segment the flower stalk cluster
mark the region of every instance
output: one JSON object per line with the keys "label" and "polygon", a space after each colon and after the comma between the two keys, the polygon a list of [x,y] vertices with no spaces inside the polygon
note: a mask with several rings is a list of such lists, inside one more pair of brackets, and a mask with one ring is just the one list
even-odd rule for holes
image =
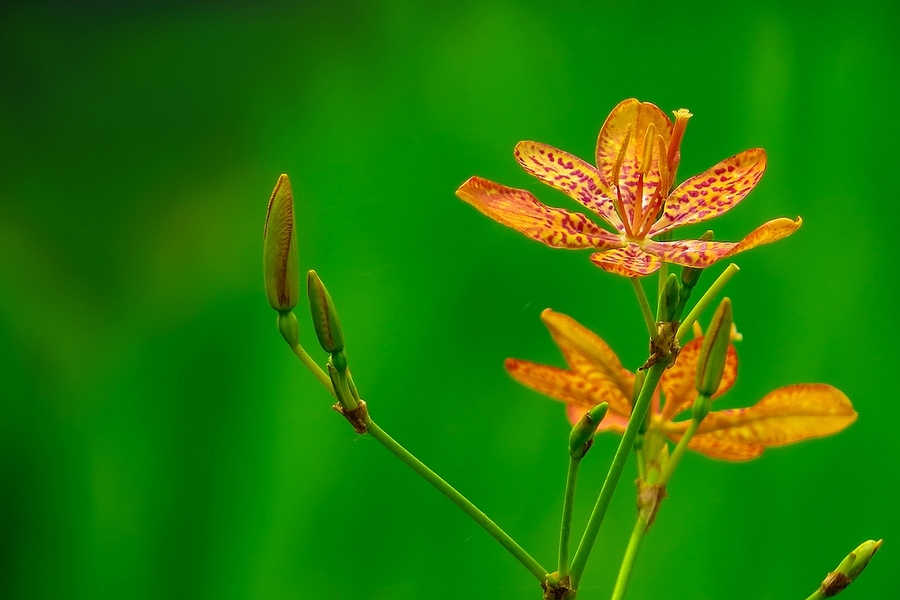
{"label": "flower stalk cluster", "polygon": [[[541,142],[520,142],[515,149],[516,160],[530,174],[567,195],[599,218],[599,224],[580,213],[547,206],[527,192],[472,176],[456,191],[459,197],[493,219],[553,248],[592,249],[591,261],[603,271],[628,278],[634,288],[650,342],[646,361],[635,370],[626,368],[606,341],[571,317],[546,308],[540,315],[567,366],[560,367],[511,358],[504,363],[509,374],[522,385],[562,403],[571,426],[567,447],[569,462],[564,492],[556,571],[548,571],[474,504],[402,446],[373,421],[352,377],[343,329],[331,295],[314,269],[307,273],[307,292],[314,334],[328,357],[323,370],[301,346],[299,322],[293,311],[299,301],[299,266],[293,197],[287,175],[280,176],[268,204],[264,240],[264,269],[267,300],[278,315],[277,326],[288,345],[337,401],[334,407],[359,434],[369,434],[478,523],[539,581],[545,600],[574,600],[612,498],[633,454],[637,459],[636,520],[611,597],[624,599],[642,541],[658,516],[671,480],[687,449],[718,460],[744,461],[756,458],[767,449],[834,434],[852,424],[857,416],[849,399],[838,389],[822,383],[794,384],[776,389],[746,408],[714,410],[715,402],[733,388],[738,370],[733,306],[730,298],[721,299],[704,333],[698,322],[739,268],[732,263],[701,293],[697,290],[704,270],[749,249],[783,239],[799,229],[802,219],[771,219],[737,242],[714,241],[712,230],[695,240],[672,240],[675,229],[723,215],[744,199],[760,180],[766,168],[766,154],[761,148],[743,151],[676,185],[682,142],[691,113],[681,108],[670,121],[656,106],[631,99],[616,105],[599,132],[594,165]],[[579,469],[597,434],[607,432],[622,436],[571,559],[574,506]],[[881,541],[863,543],[834,570],[808,600],[835,596],[858,576],[881,545]],[[659,272],[655,315],[640,278]],[[680,272],[669,272],[669,265],[680,266]]]}

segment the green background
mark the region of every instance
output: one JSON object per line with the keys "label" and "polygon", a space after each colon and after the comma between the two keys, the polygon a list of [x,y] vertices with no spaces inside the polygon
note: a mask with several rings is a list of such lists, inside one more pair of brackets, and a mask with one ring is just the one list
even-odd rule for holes
{"label": "green background", "polygon": [[[4,4],[0,12],[0,598],[540,598],[537,582],[487,535],[371,439],[357,437],[280,339],[262,289],[261,245],[266,203],[279,172],[290,174],[296,198],[301,269],[316,268],[339,306],[356,379],[378,423],[470,497],[546,565],[553,565],[566,458],[563,407],[514,383],[501,368],[505,356],[563,364],[537,316],[546,306],[570,314],[598,332],[632,368],[646,356],[643,325],[629,284],[592,266],[587,253],[551,250],[487,219],[454,197],[456,186],[473,174],[534,191],[547,203],[574,208],[569,200],[523,173],[511,156],[517,140],[538,139],[590,160],[600,125],[617,101],[631,97],[694,112],[683,146],[682,179],[748,147],[767,149],[769,171],[747,201],[713,225],[718,239],[737,239],[770,217],[803,215],[804,225],[794,237],[738,257],[742,271],[728,287],[743,341],[739,382],[722,404],[746,406],[782,384],[819,380],[845,390],[861,415],[839,436],[770,451],[752,463],[732,464],[687,455],[639,558],[629,598],[805,598],[848,551],[867,538],[887,540],[871,568],[842,598],[880,598],[895,595],[897,564],[897,269],[893,227],[897,221],[899,18],[895,2],[822,2],[814,12],[776,3],[523,1],[381,2],[77,5]],[[588,567],[580,598],[607,598],[634,518],[630,465]],[[582,525],[617,439],[601,435],[584,468],[575,526]],[[298,310],[306,346],[322,362],[306,315]]]}

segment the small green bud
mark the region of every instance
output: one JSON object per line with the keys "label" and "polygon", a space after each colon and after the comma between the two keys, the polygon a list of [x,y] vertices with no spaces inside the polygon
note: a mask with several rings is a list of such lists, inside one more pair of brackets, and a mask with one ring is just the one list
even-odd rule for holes
{"label": "small green bud", "polygon": [[340,323],[334,304],[326,288],[314,270],[309,270],[307,279],[310,308],[314,328],[320,344],[325,351],[333,354],[341,352],[344,348],[344,340]]}
{"label": "small green bud", "polygon": [[608,407],[608,403],[604,402],[591,408],[576,424],[571,431],[569,439],[569,452],[572,457],[578,459],[583,458],[590,447],[598,425],[606,414]]}
{"label": "small green bud", "polygon": [[853,582],[866,567],[875,553],[881,546],[882,540],[875,541],[869,540],[859,546],[845,558],[835,570],[828,575],[821,585],[821,592],[823,597],[833,597],[845,589],[849,584]]}
{"label": "small green bud", "polygon": [[266,295],[271,307],[280,312],[291,311],[296,305],[299,298],[299,277],[296,233],[291,186],[287,174],[281,174],[269,200],[264,231],[264,271]]}
{"label": "small green bud", "polygon": [[732,307],[729,299],[725,297],[719,305],[703,340],[697,365],[696,380],[695,385],[699,394],[709,396],[714,395],[720,384],[724,368],[731,336],[732,324]]}
{"label": "small green bud", "polygon": [[667,278],[659,300],[658,322],[668,322],[677,321],[680,316],[677,311],[679,300],[681,286],[676,275],[672,273]]}

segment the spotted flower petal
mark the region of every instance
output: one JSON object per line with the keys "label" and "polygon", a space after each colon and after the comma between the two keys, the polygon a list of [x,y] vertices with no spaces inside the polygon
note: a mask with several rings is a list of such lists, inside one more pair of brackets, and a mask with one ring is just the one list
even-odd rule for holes
{"label": "spotted flower petal", "polygon": [[489,217],[551,247],[575,249],[594,248],[606,249],[622,245],[617,236],[606,231],[581,214],[546,206],[538,201],[530,192],[505,186],[477,177],[472,177],[457,190],[457,195]]}
{"label": "spotted flower petal", "polygon": [[659,259],[641,249],[637,244],[629,243],[626,247],[592,254],[590,259],[598,266],[608,272],[631,278],[646,276],[657,271],[661,264]]}
{"label": "spotted flower petal", "polygon": [[[657,143],[656,136],[661,136],[665,146],[669,145],[673,125],[667,116],[656,106],[650,103],[643,103],[635,99],[628,99],[618,104],[606,119],[597,139],[596,159],[600,180],[607,189],[620,191],[627,215],[621,216],[632,221],[636,202],[644,203],[652,194],[659,182],[659,153],[653,153],[650,166],[644,170],[646,174],[640,187],[638,181],[645,145]],[[617,160],[621,155],[621,167],[617,170]],[[655,133],[652,139],[647,138],[647,132]],[[662,190],[663,196],[669,190]]]}
{"label": "spotted flower petal", "polygon": [[766,155],[763,149],[750,149],[722,161],[706,171],[683,182],[667,198],[662,215],[649,231],[649,236],[654,236],[678,227],[704,221],[723,214],[738,204],[757,184],[765,171],[766,165]]}
{"label": "spotted flower petal", "polygon": [[599,216],[621,234],[624,230],[622,223],[615,211],[609,188],[601,182],[596,168],[579,158],[548,145],[529,141],[524,141],[517,144],[515,150],[515,158],[525,170],[545,183],[565,193]]}
{"label": "spotted flower petal", "polygon": [[[743,452],[752,453],[750,447],[757,446],[761,448],[780,446],[812,438],[827,436],[839,432],[854,422],[857,416],[848,398],[836,388],[823,384],[800,384],[780,388],[767,395],[754,406],[747,408],[712,412],[703,421],[689,446],[699,450],[703,447],[736,449],[744,446]],[[681,435],[676,431],[686,428],[687,422],[670,424],[664,430],[675,439]]]}
{"label": "spotted flower petal", "polygon": [[785,218],[779,218],[768,221],[749,234],[732,248],[726,256],[731,256],[758,246],[771,243],[787,237],[797,230],[802,224],[802,220],[799,216],[796,220]]}

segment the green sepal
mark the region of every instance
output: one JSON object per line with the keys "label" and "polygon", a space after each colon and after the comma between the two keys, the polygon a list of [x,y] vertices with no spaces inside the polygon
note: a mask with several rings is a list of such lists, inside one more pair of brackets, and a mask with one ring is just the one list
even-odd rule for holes
{"label": "green sepal", "polygon": [[299,345],[299,326],[298,321],[292,310],[285,312],[279,312],[277,319],[278,328],[285,341],[292,347]]}
{"label": "green sepal", "polygon": [[820,587],[821,595],[825,597],[833,597],[842,591],[860,575],[882,544],[882,540],[869,540],[861,544],[842,561],[838,567],[825,578]]}
{"label": "green sepal", "polygon": [[692,409],[692,419],[698,423],[700,423],[709,413],[711,409],[711,399],[709,395],[700,393],[694,402]]}
{"label": "green sepal", "polygon": [[732,330],[732,307],[729,299],[725,298],[721,302],[714,315],[702,343],[697,365],[695,388],[702,395],[712,396],[717,391],[721,381],[727,356]]}
{"label": "green sepal", "polygon": [[264,231],[264,276],[267,299],[272,308],[280,312],[291,311],[296,305],[299,298],[299,275],[296,230],[293,206],[293,198],[290,184],[287,174],[281,174],[269,200]]}
{"label": "green sepal", "polygon": [[344,349],[344,340],[340,323],[334,304],[326,288],[314,270],[309,270],[307,280],[308,295],[310,304],[310,310],[315,331],[320,344],[325,351],[334,354],[340,352]]}

